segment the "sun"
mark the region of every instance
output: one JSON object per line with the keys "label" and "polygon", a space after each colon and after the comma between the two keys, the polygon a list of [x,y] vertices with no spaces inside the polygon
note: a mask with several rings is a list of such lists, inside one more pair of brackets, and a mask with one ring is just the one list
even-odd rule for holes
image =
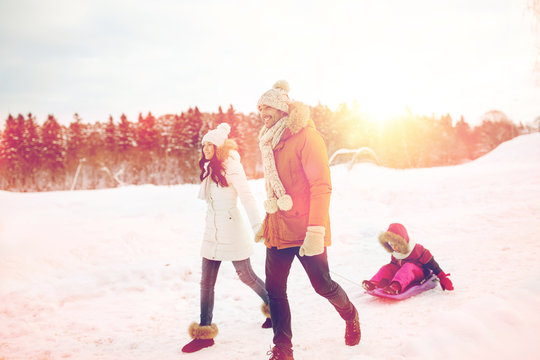
{"label": "sun", "polygon": [[366,74],[362,81],[352,82],[343,88],[343,92],[349,100],[349,107],[352,111],[376,124],[382,125],[390,120],[403,115],[407,113],[408,106],[407,101],[411,100],[411,96],[415,89],[410,84],[407,88],[403,85],[399,83],[395,83],[392,78],[379,78],[374,74]]}
{"label": "sun", "polygon": [[405,103],[398,101],[392,101],[392,99],[382,98],[373,98],[368,101],[364,100],[354,100],[351,107],[354,114],[366,119],[377,125],[382,126],[389,121],[405,114],[410,111],[408,107]]}

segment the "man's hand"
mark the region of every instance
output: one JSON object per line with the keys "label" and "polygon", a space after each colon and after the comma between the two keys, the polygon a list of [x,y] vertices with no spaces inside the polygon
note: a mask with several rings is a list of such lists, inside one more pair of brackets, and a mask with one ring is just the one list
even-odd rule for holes
{"label": "man's hand", "polygon": [[313,256],[321,254],[324,252],[324,242],[325,228],[322,226],[308,226],[305,238],[303,243],[299,251],[299,256]]}

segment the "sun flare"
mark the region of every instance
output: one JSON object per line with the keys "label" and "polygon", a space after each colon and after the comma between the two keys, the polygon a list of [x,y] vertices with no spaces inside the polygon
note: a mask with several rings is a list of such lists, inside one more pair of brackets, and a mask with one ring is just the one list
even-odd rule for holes
{"label": "sun flare", "polygon": [[360,116],[378,125],[383,125],[390,120],[410,112],[409,107],[404,103],[397,101],[392,101],[387,99],[373,100],[366,102],[362,102],[355,100],[351,106],[353,114]]}

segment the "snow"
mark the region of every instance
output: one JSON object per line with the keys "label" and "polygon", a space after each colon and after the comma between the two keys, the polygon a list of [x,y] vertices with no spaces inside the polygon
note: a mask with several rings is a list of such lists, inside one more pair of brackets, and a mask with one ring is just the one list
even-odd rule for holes
{"label": "snow", "polygon": [[[298,261],[294,261],[289,280],[289,296],[292,309],[295,359],[538,359],[540,348],[536,332],[540,330],[540,240],[540,132],[515,138],[476,161],[459,166],[396,171],[371,164],[358,164],[350,171],[343,165],[332,167],[333,187],[331,210],[333,244],[329,249],[330,270],[360,311],[362,342],[353,348],[343,344],[344,323],[329,303],[315,293]],[[272,342],[272,331],[261,328],[260,298],[238,280],[231,263],[223,263],[218,277],[214,318],[220,330],[215,346],[193,354],[182,354],[180,348],[190,340],[186,328],[199,317],[200,244],[204,223],[205,203],[197,199],[197,185],[170,186],[133,186],[104,190],[39,193],[0,193],[0,360],[101,359],[265,359]],[[359,284],[390,259],[376,238],[392,222],[402,222],[415,240],[430,249],[443,269],[450,274],[456,290],[444,293],[439,287],[399,303],[365,295]],[[264,279],[264,247],[257,243],[252,261],[255,271]],[[262,208],[263,180],[249,181]]]}

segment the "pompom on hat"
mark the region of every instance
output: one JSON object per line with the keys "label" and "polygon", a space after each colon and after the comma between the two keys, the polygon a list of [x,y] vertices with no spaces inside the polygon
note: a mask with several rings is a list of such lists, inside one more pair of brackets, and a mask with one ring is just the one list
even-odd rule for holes
{"label": "pompom on hat", "polygon": [[261,105],[265,105],[282,111],[288,114],[289,112],[289,105],[291,101],[288,95],[289,89],[289,84],[284,80],[278,80],[273,86],[273,88],[265,92],[260,98],[257,103],[257,107],[258,109]]}
{"label": "pompom on hat", "polygon": [[218,147],[223,146],[229,135],[231,128],[228,123],[220,123],[216,129],[211,130],[206,134],[204,136],[201,143],[203,144],[206,142],[211,143]]}

